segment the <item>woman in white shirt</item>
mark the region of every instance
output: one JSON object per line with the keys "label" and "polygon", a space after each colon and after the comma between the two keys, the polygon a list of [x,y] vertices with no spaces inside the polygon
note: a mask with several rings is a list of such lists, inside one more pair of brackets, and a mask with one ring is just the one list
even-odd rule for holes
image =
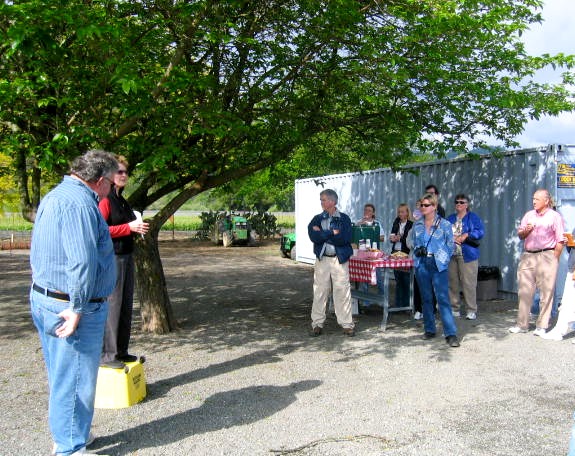
{"label": "woman in white shirt", "polygon": [[[410,210],[408,204],[402,203],[397,206],[397,216],[393,223],[390,236],[391,248],[392,254],[400,251],[409,254],[410,250],[406,244],[408,234],[413,225],[410,215]],[[394,269],[394,273],[396,284],[396,288],[395,307],[409,307],[409,285],[410,273],[405,271]]]}

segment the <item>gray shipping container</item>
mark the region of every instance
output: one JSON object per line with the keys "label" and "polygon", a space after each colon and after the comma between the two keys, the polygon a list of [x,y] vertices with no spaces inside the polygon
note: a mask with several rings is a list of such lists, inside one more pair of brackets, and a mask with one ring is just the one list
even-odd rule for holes
{"label": "gray shipping container", "polygon": [[[381,220],[386,238],[384,250],[389,251],[388,236],[399,203],[407,203],[412,209],[428,184],[435,184],[440,190],[440,203],[446,210],[447,215],[454,212],[454,196],[459,193],[466,193],[470,199],[470,209],[481,217],[485,224],[486,234],[481,242],[479,266],[498,266],[502,275],[498,284],[499,294],[503,296],[517,293],[516,271],[523,244],[515,233],[523,214],[532,208],[532,195],[537,188],[547,188],[553,196],[557,209],[564,218],[566,231],[571,232],[575,226],[575,145],[548,145],[550,146],[505,152],[498,156],[484,155],[477,159],[463,158],[440,160],[405,167],[398,171],[382,169],[296,180],[295,185],[295,203],[297,250],[297,261],[314,264],[313,246],[307,234],[307,226],[313,216],[321,212],[319,193],[324,189],[330,188],[336,191],[339,197],[338,208],[349,215],[353,221],[362,218],[364,203],[373,203],[376,208],[376,217]],[[556,294],[561,295],[566,271],[566,254],[563,253]]]}

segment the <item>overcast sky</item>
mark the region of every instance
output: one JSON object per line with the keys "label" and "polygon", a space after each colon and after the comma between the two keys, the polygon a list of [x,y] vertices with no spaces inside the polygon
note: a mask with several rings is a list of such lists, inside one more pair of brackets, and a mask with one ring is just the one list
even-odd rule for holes
{"label": "overcast sky", "polygon": [[[530,55],[540,55],[544,53],[554,53],[575,54],[575,0],[545,0],[543,11],[544,22],[540,25],[533,25],[531,30],[524,35],[526,50]],[[562,144],[575,144],[575,114],[565,114],[558,117],[546,117],[538,121],[531,121],[526,125],[524,133],[517,138],[523,148],[527,148],[555,143]],[[559,81],[560,72],[546,71],[537,76],[539,80]]]}

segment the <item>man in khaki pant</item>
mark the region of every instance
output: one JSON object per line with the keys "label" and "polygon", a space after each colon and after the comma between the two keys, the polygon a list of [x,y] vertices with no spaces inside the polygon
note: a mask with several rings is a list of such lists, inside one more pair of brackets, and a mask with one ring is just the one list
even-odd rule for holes
{"label": "man in khaki pant", "polygon": [[528,331],[529,323],[529,313],[536,288],[540,290],[540,312],[536,324],[536,328],[533,334],[539,336],[545,334],[548,327],[558,266],[558,260],[563,248],[563,241],[564,225],[560,214],[553,210],[551,196],[547,190],[541,189],[535,192],[533,196],[533,210],[527,212],[522,219],[518,231],[519,238],[524,241],[524,249],[518,268],[518,289],[519,305],[516,325],[508,329],[512,333],[524,333]]}
{"label": "man in khaki pant", "polygon": [[314,274],[314,296],[311,314],[312,322],[312,336],[321,336],[326,318],[326,305],[331,291],[333,290],[334,306],[338,324],[343,327],[343,334],[350,337],[355,335],[351,306],[351,291],[350,287],[348,261],[354,252],[351,246],[352,228],[350,217],[339,211],[336,206],[338,201],[337,193],[329,188],[320,192],[320,200],[323,212],[313,217],[308,227],[308,234],[314,245],[314,252],[316,259]]}

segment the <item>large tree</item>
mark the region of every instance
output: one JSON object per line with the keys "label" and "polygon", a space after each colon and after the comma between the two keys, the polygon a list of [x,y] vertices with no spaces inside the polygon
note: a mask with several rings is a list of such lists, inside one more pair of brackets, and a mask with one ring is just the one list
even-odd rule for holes
{"label": "large tree", "polygon": [[[160,227],[188,198],[288,159],[304,145],[308,162],[322,162],[322,148],[308,147],[320,141],[343,145],[337,153],[392,166],[403,163],[414,150],[439,151],[476,146],[485,133],[509,145],[528,119],[573,109],[565,85],[536,84],[531,79],[535,71],[548,65],[572,68],[573,56],[527,56],[519,36],[531,24],[539,21],[540,0],[272,0],[255,2],[244,0],[167,0],[130,2],[105,0],[13,0],[0,3],[0,148],[13,158],[23,215],[33,221],[43,178],[65,172],[68,160],[89,148],[99,147],[125,155],[134,166],[137,183],[128,201],[139,211],[168,194],[168,202],[151,220],[151,231],[137,249],[138,283],[144,328],[161,334],[175,328],[158,251],[157,237]],[[564,83],[572,82],[572,74],[566,73]]]}

